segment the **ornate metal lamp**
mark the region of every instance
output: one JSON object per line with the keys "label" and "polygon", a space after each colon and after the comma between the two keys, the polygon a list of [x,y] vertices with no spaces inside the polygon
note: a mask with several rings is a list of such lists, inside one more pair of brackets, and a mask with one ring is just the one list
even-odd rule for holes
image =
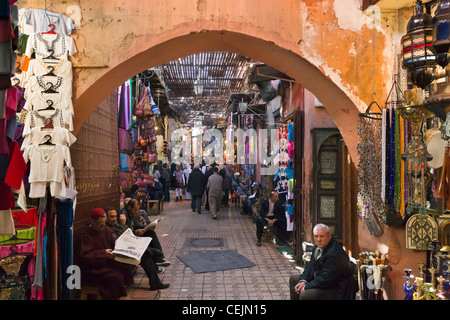
{"label": "ornate metal lamp", "polygon": [[430,48],[433,40],[433,25],[431,15],[425,12],[421,0],[416,0],[415,14],[409,21],[407,27],[407,34],[403,36],[401,40],[402,46],[402,66],[409,71],[412,83],[423,89],[429,85],[433,80],[433,75],[434,65],[436,61],[436,57]]}
{"label": "ornate metal lamp", "polygon": [[450,0],[441,0],[437,8],[436,7],[435,15],[432,21],[434,27],[433,30],[433,43],[430,48],[436,56],[436,63],[445,68],[449,61],[449,56],[448,52],[450,48]]}
{"label": "ornate metal lamp", "polygon": [[[436,56],[436,63],[443,68],[439,71],[437,67],[435,70],[436,90],[426,101],[427,108],[431,110],[439,117],[445,121],[447,113],[450,111],[450,94],[449,71],[449,61],[450,37],[450,1],[446,0],[441,0],[435,12],[435,16],[432,20],[434,28],[433,29],[433,43],[430,49]],[[438,79],[443,79],[446,78],[444,82],[438,83]]]}

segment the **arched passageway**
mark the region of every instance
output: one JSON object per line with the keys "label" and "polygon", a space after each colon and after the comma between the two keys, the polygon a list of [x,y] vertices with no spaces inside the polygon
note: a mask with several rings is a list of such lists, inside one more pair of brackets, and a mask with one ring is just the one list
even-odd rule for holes
{"label": "arched passageway", "polygon": [[200,52],[219,51],[228,51],[252,58],[267,64],[286,74],[300,83],[307,89],[315,94],[324,105],[336,123],[349,149],[353,159],[357,158],[356,148],[357,144],[357,122],[359,110],[350,97],[336,84],[320,70],[303,58],[288,50],[282,48],[273,43],[240,33],[224,31],[207,31],[199,33],[194,33],[169,40],[142,50],[131,57],[121,62],[113,68],[109,69],[100,77],[81,87],[77,88],[77,96],[73,103],[76,111],[74,118],[74,132],[77,133],[83,122],[96,107],[115,89],[126,80],[144,70],[184,56]]}

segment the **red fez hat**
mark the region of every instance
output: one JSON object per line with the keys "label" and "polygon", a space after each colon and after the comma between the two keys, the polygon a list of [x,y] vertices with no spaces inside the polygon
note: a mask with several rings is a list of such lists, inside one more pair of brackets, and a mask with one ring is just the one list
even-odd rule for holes
{"label": "red fez hat", "polygon": [[104,210],[101,208],[96,208],[92,210],[90,215],[92,219],[96,219],[106,214]]}

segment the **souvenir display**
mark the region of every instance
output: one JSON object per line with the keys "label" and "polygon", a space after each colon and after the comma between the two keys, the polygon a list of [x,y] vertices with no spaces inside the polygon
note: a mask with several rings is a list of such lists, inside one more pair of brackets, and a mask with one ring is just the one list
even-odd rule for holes
{"label": "souvenir display", "polygon": [[157,147],[157,130],[156,119],[160,113],[159,108],[155,103],[152,97],[149,82],[143,73],[135,78],[130,79],[119,87],[117,90],[119,109],[119,145],[121,169],[120,174],[120,187],[123,195],[130,192],[134,192],[135,187],[139,198],[141,208],[147,209],[150,200],[157,200],[161,199],[162,191],[162,185],[155,175],[154,170],[159,157],[161,160],[166,154],[167,150],[162,153]]}
{"label": "souvenir display", "polygon": [[357,260],[358,276],[359,296],[361,300],[383,300],[383,297],[385,272],[393,269],[388,264],[385,255],[381,254],[377,251],[373,252],[361,252]]}
{"label": "souvenir display", "polygon": [[369,231],[372,235],[379,236],[383,234],[383,228],[381,223],[385,218],[386,211],[384,198],[382,198],[384,185],[382,153],[384,149],[382,147],[382,119],[363,115],[359,117],[358,128],[358,153],[359,157],[358,168],[358,212],[360,220],[364,221]]}

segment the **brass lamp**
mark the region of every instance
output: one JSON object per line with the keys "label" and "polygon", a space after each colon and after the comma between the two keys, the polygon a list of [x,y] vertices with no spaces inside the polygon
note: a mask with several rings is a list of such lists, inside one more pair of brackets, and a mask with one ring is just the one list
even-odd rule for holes
{"label": "brass lamp", "polygon": [[431,15],[425,12],[421,0],[416,0],[415,14],[409,21],[407,27],[407,34],[403,36],[401,40],[402,46],[402,64],[403,68],[408,69],[411,80],[414,84],[423,89],[429,85],[433,80],[433,75],[434,65],[436,61],[436,57],[430,48],[433,43],[433,25]]}

